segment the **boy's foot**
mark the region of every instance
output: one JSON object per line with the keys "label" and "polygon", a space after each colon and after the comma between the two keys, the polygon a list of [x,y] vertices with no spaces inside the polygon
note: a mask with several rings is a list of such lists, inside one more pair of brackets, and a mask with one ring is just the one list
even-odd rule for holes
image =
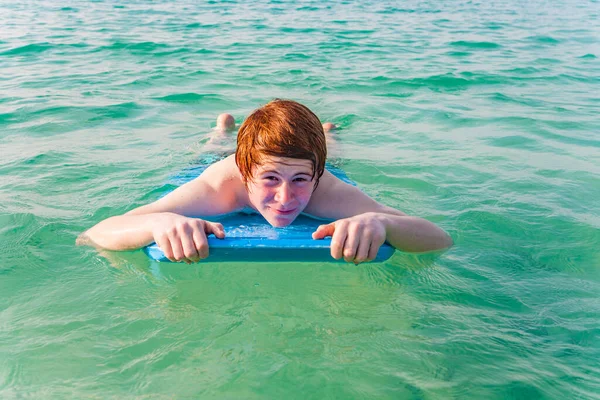
{"label": "boy's foot", "polygon": [[340,151],[337,139],[337,135],[335,133],[336,129],[339,127],[333,123],[329,122],[326,122],[322,124],[326,139],[327,145],[328,154],[328,158],[340,158]]}
{"label": "boy's foot", "polygon": [[329,122],[325,122],[322,126],[325,133],[331,132],[337,129],[339,127],[333,123]]}
{"label": "boy's foot", "polygon": [[235,121],[234,117],[230,114],[226,113],[222,113],[224,114],[220,114],[217,118],[216,129],[222,130],[225,131],[233,130],[235,127]]}

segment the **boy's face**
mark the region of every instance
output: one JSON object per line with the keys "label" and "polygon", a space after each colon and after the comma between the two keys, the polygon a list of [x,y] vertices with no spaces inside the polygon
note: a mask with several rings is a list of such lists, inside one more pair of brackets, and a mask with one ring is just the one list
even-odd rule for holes
{"label": "boy's face", "polygon": [[247,186],[250,203],[272,226],[283,227],[291,224],[307,205],[311,197],[314,187],[312,162],[308,160],[268,156],[263,164],[254,167],[252,174],[253,179],[248,181]]}

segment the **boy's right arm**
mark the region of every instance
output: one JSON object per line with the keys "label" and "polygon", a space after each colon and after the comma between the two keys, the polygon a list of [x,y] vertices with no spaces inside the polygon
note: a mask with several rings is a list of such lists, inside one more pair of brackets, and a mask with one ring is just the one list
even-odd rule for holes
{"label": "boy's right arm", "polygon": [[219,193],[201,178],[195,180],[182,186],[163,198],[119,216],[111,217],[99,223],[82,234],[77,240],[77,244],[91,245],[108,250],[130,250],[140,248],[154,242],[159,245],[167,257],[173,261],[194,262],[209,255],[206,234],[214,233],[219,239],[224,237],[223,225],[191,217],[198,215],[216,215],[229,212],[235,207],[235,197],[226,192]]}

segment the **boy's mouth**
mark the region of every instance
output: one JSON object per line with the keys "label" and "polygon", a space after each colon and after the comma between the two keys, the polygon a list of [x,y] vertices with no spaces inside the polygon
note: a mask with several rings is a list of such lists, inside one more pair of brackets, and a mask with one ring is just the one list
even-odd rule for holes
{"label": "boy's mouth", "polygon": [[276,214],[283,215],[289,215],[293,214],[296,210],[297,209],[285,210],[273,209],[273,210]]}

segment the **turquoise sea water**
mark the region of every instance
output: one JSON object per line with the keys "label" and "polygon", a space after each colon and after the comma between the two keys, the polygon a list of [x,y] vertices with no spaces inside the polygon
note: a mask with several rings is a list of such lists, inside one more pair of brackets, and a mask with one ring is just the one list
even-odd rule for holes
{"label": "turquoise sea water", "polygon": [[[599,399],[600,391],[600,3],[593,1],[554,2],[502,0],[495,2],[208,1],[136,1],[0,2],[0,398],[182,398]],[[205,151],[217,113],[232,112],[240,123],[246,114],[275,97],[294,98],[342,127],[337,138],[342,167],[360,187],[386,204],[436,222],[452,235],[457,245],[440,258],[397,253],[386,263],[356,266],[323,263],[151,265],[142,252],[103,254],[74,245],[76,235],[102,219],[154,200],[171,187],[164,183]]]}

